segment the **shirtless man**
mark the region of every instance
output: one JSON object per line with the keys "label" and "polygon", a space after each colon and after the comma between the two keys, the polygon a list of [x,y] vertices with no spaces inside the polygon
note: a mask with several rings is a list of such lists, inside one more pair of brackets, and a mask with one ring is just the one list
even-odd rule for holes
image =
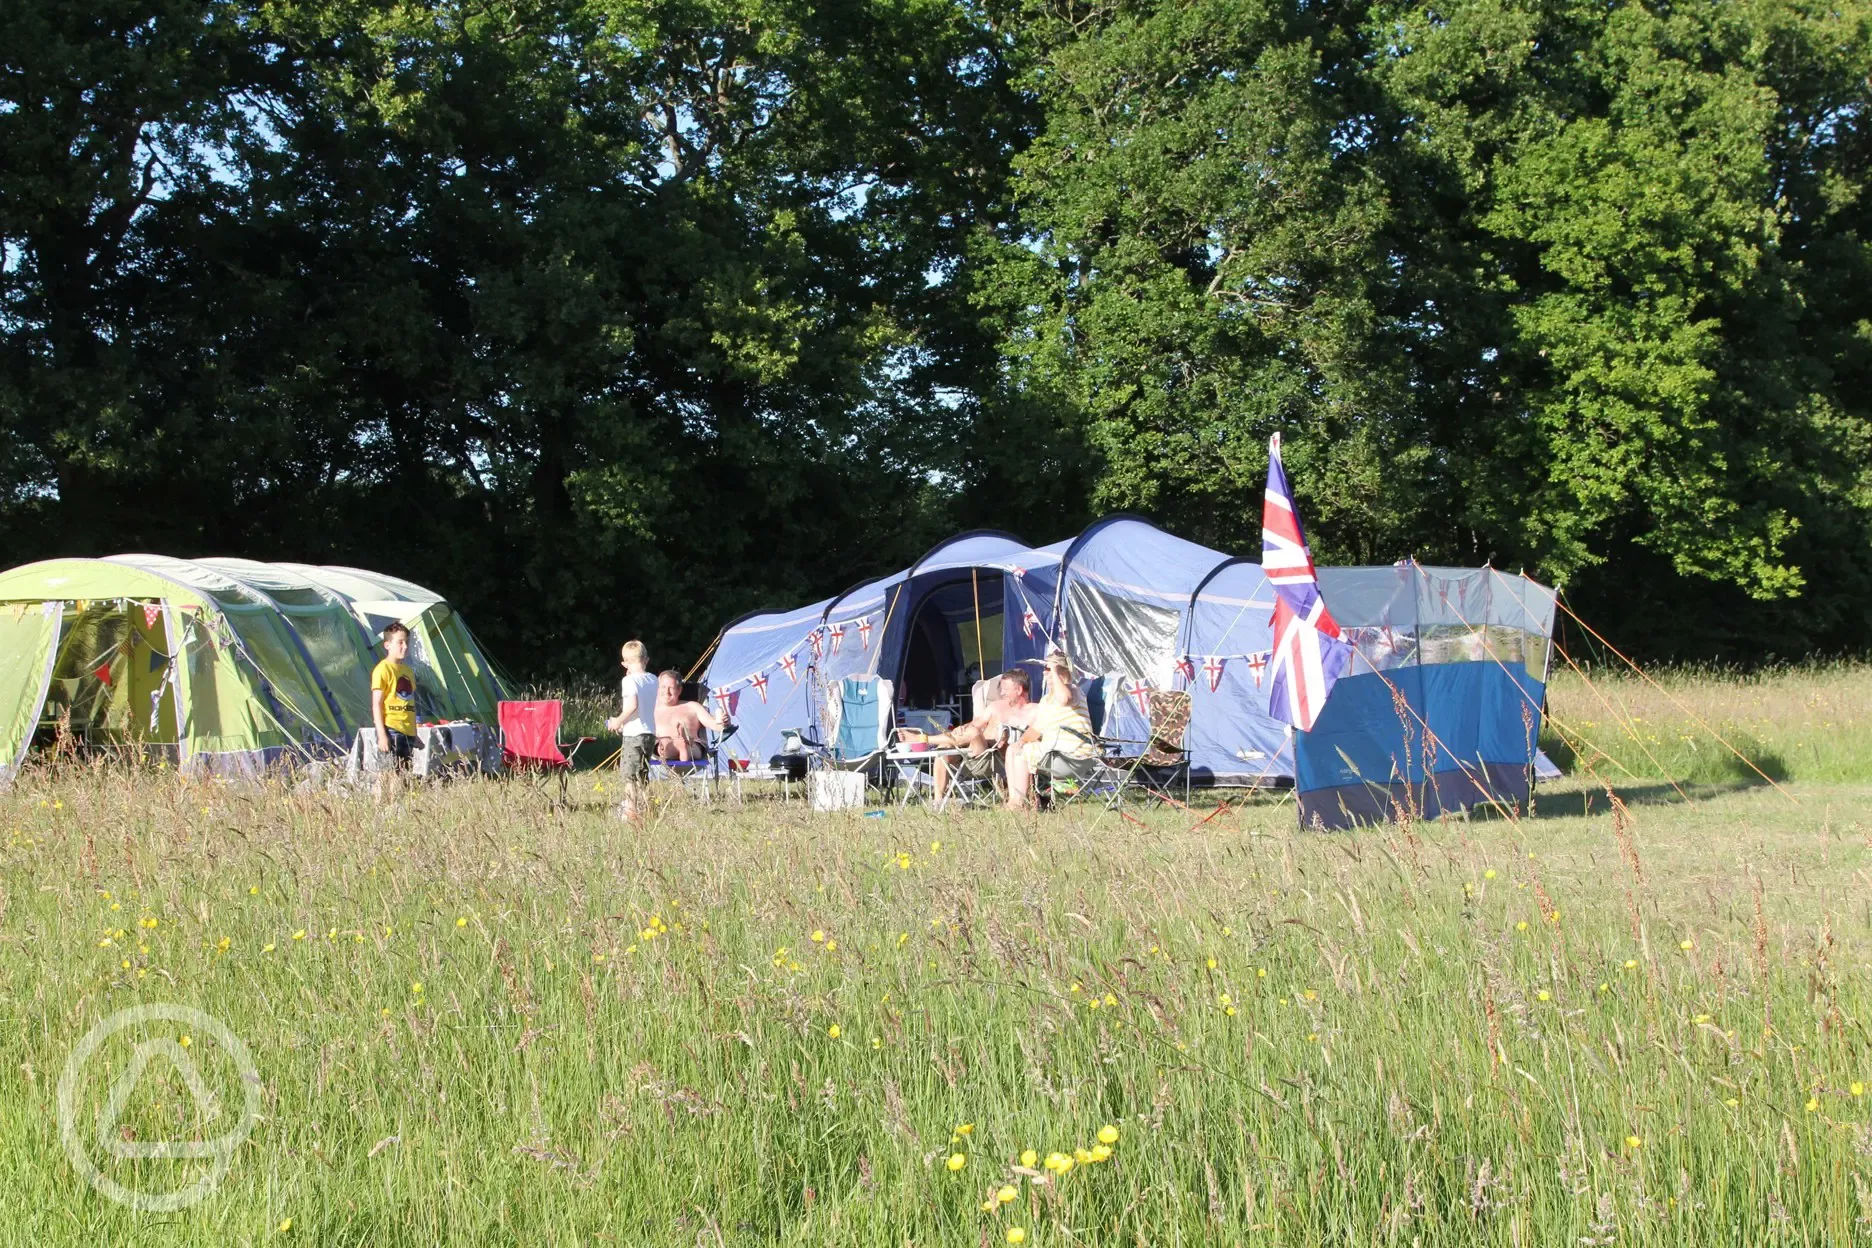
{"label": "shirtless man", "polygon": [[711,714],[701,703],[681,701],[682,684],[680,676],[673,670],[666,670],[658,677],[658,696],[654,714],[656,735],[655,756],[662,761],[687,762],[702,759],[705,748],[704,730],[720,734],[730,727],[729,719]]}
{"label": "shirtless man", "polygon": [[[998,680],[999,697],[980,718],[966,723],[931,739],[931,745],[940,748],[965,748],[973,758],[1001,746],[1007,728],[1024,729],[1031,714],[1030,679],[1026,672],[1017,668],[1004,673]],[[948,756],[939,756],[932,762],[935,791],[939,794],[946,793],[951,760]]]}

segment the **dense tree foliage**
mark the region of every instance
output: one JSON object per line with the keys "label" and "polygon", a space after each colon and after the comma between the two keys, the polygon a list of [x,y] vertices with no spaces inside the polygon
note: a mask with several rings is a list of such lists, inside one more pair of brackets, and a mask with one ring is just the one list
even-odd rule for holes
{"label": "dense tree foliage", "polygon": [[1785,0],[1648,4],[1547,0],[970,3],[965,0],[23,0],[0,11],[0,539],[10,559],[131,549],[355,562],[437,585],[520,672],[588,671],[624,632],[693,654],[727,614],[819,595],[905,560],[954,527],[988,523],[1051,541],[1107,509],[1137,509],[1200,541],[1252,549],[1268,432],[1280,428],[1323,560],[1498,562],[1564,581],[1580,608],[1649,652],[1752,657],[1859,646],[1872,594],[1872,221],[1867,221],[1872,7]]}

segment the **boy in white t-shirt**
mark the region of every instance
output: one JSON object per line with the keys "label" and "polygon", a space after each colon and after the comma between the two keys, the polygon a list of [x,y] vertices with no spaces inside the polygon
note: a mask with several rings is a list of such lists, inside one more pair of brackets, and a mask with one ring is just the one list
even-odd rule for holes
{"label": "boy in white t-shirt", "polygon": [[607,728],[621,733],[620,766],[623,794],[621,813],[625,819],[635,819],[646,804],[649,763],[655,749],[655,708],[657,700],[657,680],[647,672],[647,649],[641,641],[632,639],[620,647],[624,676],[621,684],[621,714],[606,721]]}

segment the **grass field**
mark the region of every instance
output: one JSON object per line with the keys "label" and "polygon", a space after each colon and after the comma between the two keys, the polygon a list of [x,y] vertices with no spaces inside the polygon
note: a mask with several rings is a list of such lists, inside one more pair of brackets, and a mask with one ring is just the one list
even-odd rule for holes
{"label": "grass field", "polygon": [[[609,819],[602,778],[582,777],[566,815],[525,787],[478,783],[414,794],[392,812],[359,798],[110,772],[30,777],[0,801],[0,1234],[6,1242],[836,1244],[1859,1243],[1872,1223],[1872,1059],[1866,1033],[1871,786],[1795,782],[1796,806],[1767,787],[1632,785],[1630,823],[1578,783],[1544,789],[1533,816],[1320,836],[1297,831],[1291,804],[1263,798],[1193,829],[1188,814],[1154,814],[1142,830],[1108,815],[818,817],[770,802],[731,812],[675,803],[641,831]],[[263,1088],[260,1122],[214,1196],[179,1214],[133,1213],[86,1188],[60,1148],[54,1088],[78,1038],[115,1009],[155,1000],[204,1008],[251,1047]],[[178,1079],[145,1079],[117,1134],[137,1141],[215,1135]],[[202,1162],[104,1160],[104,1172],[144,1191],[183,1187]],[[101,1050],[78,1116],[87,1134],[135,1031]],[[212,1043],[197,1043],[206,1080],[235,1106],[242,1092]]]}
{"label": "grass field", "polygon": [[1761,781],[1762,776],[1736,756],[1740,753],[1770,778],[1846,782],[1872,778],[1872,666],[1842,663],[1746,673],[1692,669],[1661,669],[1643,678],[1626,670],[1558,671],[1549,688],[1549,719],[1542,737],[1548,751],[1566,770],[1579,771],[1582,759],[1613,782],[1670,778],[1690,782]]}

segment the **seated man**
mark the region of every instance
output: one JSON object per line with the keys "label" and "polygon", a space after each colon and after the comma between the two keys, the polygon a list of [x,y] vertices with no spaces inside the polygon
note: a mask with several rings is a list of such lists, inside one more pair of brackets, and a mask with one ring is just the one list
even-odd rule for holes
{"label": "seated man", "polygon": [[[931,745],[940,748],[964,748],[971,758],[977,758],[1002,746],[1011,729],[1016,734],[1025,729],[1032,711],[1029,676],[1022,670],[1015,669],[1003,674],[998,681],[999,697],[980,718],[962,724],[948,732],[931,738]],[[933,774],[936,793],[943,795],[947,790],[951,759],[940,755],[933,761]]]}
{"label": "seated man", "polygon": [[716,716],[699,702],[682,702],[682,679],[675,670],[666,670],[658,676],[657,702],[654,712],[655,741],[654,756],[664,762],[685,762],[698,761],[705,757],[707,745],[705,731],[720,734],[733,726],[726,716]]}

